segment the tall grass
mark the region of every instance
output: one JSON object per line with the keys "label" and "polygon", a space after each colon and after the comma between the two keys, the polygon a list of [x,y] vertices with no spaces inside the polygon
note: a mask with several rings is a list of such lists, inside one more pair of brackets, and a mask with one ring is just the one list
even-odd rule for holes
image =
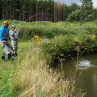
{"label": "tall grass", "polygon": [[[43,21],[41,22],[42,21],[38,22],[29,22],[31,23],[27,22],[13,20],[9,20],[9,21],[11,24],[9,25],[9,29],[11,29],[11,25],[16,25],[16,28],[19,29],[20,29],[20,38],[29,39],[30,39],[35,35],[37,35],[44,38],[53,38],[57,35],[63,34],[62,35],[71,34],[84,33],[89,34],[93,33],[91,34],[96,34],[97,36],[97,25],[96,27],[97,22],[96,21],[94,22],[85,22],[81,24],[80,22],[75,22],[71,23],[67,22],[58,22],[56,23]],[[0,25],[1,27],[3,24],[3,20],[2,20]]]}
{"label": "tall grass", "polygon": [[[22,61],[18,63],[17,68],[14,74],[13,73],[12,88],[12,92],[14,97],[16,96],[21,97],[69,97],[84,97],[85,94],[80,90],[77,90],[77,92],[74,88],[75,86],[72,86],[71,81],[67,79],[65,79],[61,77],[61,73],[59,73],[49,68],[46,64],[46,60],[42,51],[40,47],[41,46],[41,42],[36,43],[35,41],[35,45],[32,45],[32,43],[29,43],[29,45],[27,45],[27,51],[25,51],[24,55],[21,56],[26,56],[21,60]],[[72,90],[71,88],[73,88],[73,90],[73,92],[70,91]],[[71,94],[72,93],[72,94],[72,96],[70,96]],[[14,95],[15,94],[17,95]]]}

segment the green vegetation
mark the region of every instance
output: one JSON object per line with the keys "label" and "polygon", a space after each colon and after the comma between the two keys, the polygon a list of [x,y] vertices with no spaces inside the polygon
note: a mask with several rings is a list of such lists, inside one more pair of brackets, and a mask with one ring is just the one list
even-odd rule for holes
{"label": "green vegetation", "polygon": [[44,45],[43,43],[42,48],[45,54],[46,60],[47,58],[47,63],[51,65],[54,61],[61,57],[68,57],[69,54],[75,54],[75,56],[77,51],[76,49],[79,45],[80,52],[81,54],[85,53],[96,52],[97,50],[97,21],[93,22],[71,22],[73,23],[67,22],[59,22],[55,23],[51,22],[32,22],[30,23],[26,22],[14,21],[8,20],[12,23],[10,24],[14,24],[15,23],[17,28],[19,28],[21,33],[20,34],[20,39],[27,40],[31,41],[35,35],[37,35],[42,39],[44,40]]}
{"label": "green vegetation", "polygon": [[[23,53],[21,57],[20,55],[18,60],[19,62],[15,71],[14,72],[12,82],[12,93],[14,97],[35,97],[33,96],[38,97],[63,97],[67,96],[74,97],[83,97],[85,94],[80,90],[78,88],[77,92],[74,88],[75,87],[73,83],[75,81],[72,79],[70,80],[66,79],[63,77],[61,72],[58,72],[54,71],[45,64],[47,64],[46,60],[44,56],[44,54],[41,48],[41,44],[42,45],[44,41],[40,40],[42,41],[34,41],[34,44],[33,41],[27,43],[27,49],[25,49],[25,53]],[[22,61],[21,59],[22,56]],[[26,57],[23,57],[24,56]]]}
{"label": "green vegetation", "polygon": [[80,54],[92,52],[97,51],[97,40],[95,35],[91,35],[83,34],[79,33],[79,34],[72,35],[71,33],[71,35],[61,36],[57,36],[56,38],[48,40],[48,41],[44,43],[43,48],[43,50],[45,54],[48,64],[50,64],[57,60],[59,59],[57,58],[63,58],[61,57],[66,58],[64,57],[68,58],[69,55],[77,55],[78,48],[79,48],[79,52]]}
{"label": "green vegetation", "polygon": [[[72,87],[72,82],[71,80],[67,80],[63,78],[60,72],[57,73],[51,69],[50,70],[49,66],[46,64],[53,65],[54,61],[64,57],[68,58],[69,56],[74,54],[75,55],[76,55],[78,51],[80,54],[86,53],[93,52],[97,51],[97,28],[96,26],[97,22],[83,22],[85,23],[75,22],[70,23],[68,22],[60,22],[56,23],[50,22],[30,22],[32,23],[25,22],[8,20],[12,23],[11,24],[10,26],[15,23],[18,29],[19,27],[20,31],[20,36],[19,49],[24,48],[24,52],[20,52],[18,57],[14,61],[10,61],[7,63],[0,63],[0,71],[1,69],[0,78],[0,86],[2,86],[0,89],[0,96],[3,97],[10,97],[10,95],[14,97],[34,97],[32,96],[41,97],[51,97],[52,95],[55,97],[59,95],[62,95],[63,97],[67,95],[71,95],[70,97],[80,97],[79,95],[85,95],[82,93],[77,95],[75,90],[74,88],[74,84]],[[1,23],[4,21],[0,21]]]}
{"label": "green vegetation", "polygon": [[[66,21],[68,17],[69,18],[73,20],[71,21],[78,21],[83,20],[88,21],[97,19],[97,9],[95,8],[93,8],[93,4],[92,0],[78,0],[82,2],[82,5],[81,6],[76,4],[77,3],[73,3],[70,5],[68,5],[57,2],[54,1],[56,0],[0,0],[0,19],[13,19],[17,20],[30,22],[35,21],[51,21],[55,22],[60,21]],[[80,10],[80,14],[79,13],[78,15],[79,12]],[[80,17],[79,19],[79,15],[80,15]]]}
{"label": "green vegetation", "polygon": [[[55,2],[54,0],[0,0],[0,19],[4,19],[0,21],[0,26],[4,25],[3,24],[3,20],[6,19],[11,19],[8,21],[12,24],[9,27],[10,30],[11,26],[12,25],[16,25],[16,29],[20,29],[19,42],[19,49],[25,48],[23,52],[18,52],[18,57],[16,57],[14,61],[2,62],[0,61],[0,97],[84,97],[85,93],[84,94],[82,90],[75,88],[77,69],[78,60],[81,55],[85,53],[97,52],[97,21],[91,21],[92,20],[97,18],[97,9],[94,9],[93,6],[92,0],[81,0],[82,4],[81,6],[77,5],[76,3],[72,3],[71,5],[60,4],[59,2]],[[73,58],[71,57],[73,56],[77,56],[77,62],[74,63],[74,71],[71,78],[67,79],[65,78],[62,70],[55,70],[51,67],[57,65],[59,61],[60,63],[60,68],[62,69],[63,61],[69,57]],[[40,21],[38,22],[30,22],[32,21]],[[54,21],[52,22],[46,22],[48,21]],[[84,22],[86,21],[90,21],[92,22]],[[80,21],[78,22],[73,22],[75,21]],[[21,21],[16,21],[16,20],[20,20]],[[61,21],[65,21],[66,22],[61,22]],[[1,53],[1,48],[0,51]]]}
{"label": "green vegetation", "polygon": [[93,20],[93,4],[92,0],[80,0],[82,1],[81,12],[80,10],[81,16],[80,14],[81,17],[79,18],[83,21],[89,21]]}
{"label": "green vegetation", "polygon": [[[15,70],[17,66],[18,58],[17,58],[13,61],[9,61],[4,63],[4,62],[1,61],[1,57],[0,59],[0,97],[12,97],[11,88],[12,84],[11,81],[13,76],[14,70]],[[22,49],[20,48],[25,47],[26,49],[26,45],[25,44],[27,43],[21,43],[20,41],[19,45],[19,49]],[[22,54],[22,53],[23,52],[19,53],[19,56],[23,55]],[[1,47],[0,49],[0,54],[1,52]],[[7,59],[7,56],[6,57]]]}
{"label": "green vegetation", "polygon": [[93,8],[93,4],[92,0],[81,0],[82,4],[80,8],[81,9],[79,9],[72,11],[72,13],[68,16],[67,20],[70,21],[92,21],[93,19],[93,12],[94,12]]}
{"label": "green vegetation", "polygon": [[75,20],[75,21],[79,21],[80,19],[80,13],[81,11],[79,9],[74,11],[73,10],[72,14],[69,15],[67,19],[67,21],[70,21],[71,22]]}
{"label": "green vegetation", "polygon": [[[81,97],[83,97],[85,94],[80,90],[74,91],[76,90],[71,91],[73,88],[74,90],[74,84],[72,87],[72,80],[64,79],[63,78],[60,71],[59,73],[55,71],[54,71],[47,66],[46,59],[45,59],[43,51],[41,50],[41,46],[43,42],[37,41],[28,41],[26,42],[20,42],[19,45],[19,49],[24,48],[24,52],[19,52],[18,54],[20,55],[13,61],[9,61],[5,63],[1,62],[0,65],[1,68],[0,69],[1,70],[0,75],[0,96],[3,97],[34,97],[32,96],[41,97],[52,97],[50,96],[57,97],[66,96],[71,95],[71,97],[77,97],[81,95]],[[78,92],[80,93],[77,93]]]}

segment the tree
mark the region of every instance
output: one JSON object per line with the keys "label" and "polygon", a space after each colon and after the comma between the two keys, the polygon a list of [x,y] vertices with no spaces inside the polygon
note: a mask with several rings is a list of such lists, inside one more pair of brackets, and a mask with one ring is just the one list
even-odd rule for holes
{"label": "tree", "polygon": [[[92,0],[81,0],[82,4],[81,9],[80,8],[80,6],[75,3],[73,3],[70,5],[63,4],[58,2],[55,2],[55,0],[0,0],[0,19],[11,19],[27,21],[31,22],[32,21],[53,21],[55,22],[59,21],[63,21],[67,20],[67,16],[68,17],[73,20],[79,20],[79,16],[80,15],[82,21],[83,20],[92,20],[94,16],[94,20],[95,19],[97,18],[97,9],[93,11],[93,5]],[[79,14],[79,13],[79,9],[80,11],[81,14]]]}
{"label": "tree", "polygon": [[80,19],[83,21],[88,21],[93,20],[93,4],[92,0],[81,0],[82,3],[81,8]]}
{"label": "tree", "polygon": [[75,3],[73,3],[67,7],[70,9],[68,10],[72,12],[73,11],[80,9],[80,7]]}
{"label": "tree", "polygon": [[79,21],[80,19],[80,10],[76,9],[78,10],[76,10],[73,12],[71,12],[73,13],[69,15],[67,19],[67,21],[71,21],[69,22],[75,21]]}

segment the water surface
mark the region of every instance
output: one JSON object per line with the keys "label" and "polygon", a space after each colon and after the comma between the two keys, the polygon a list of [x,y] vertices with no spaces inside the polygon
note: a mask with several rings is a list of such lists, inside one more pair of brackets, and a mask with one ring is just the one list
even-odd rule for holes
{"label": "water surface", "polygon": [[[87,95],[84,97],[97,97],[97,54],[87,54],[89,55],[85,55],[81,56],[79,63],[77,69],[78,67],[78,72],[76,84],[77,88],[79,88],[83,89],[84,92],[87,92]],[[71,76],[73,71],[74,71],[74,68],[75,64],[71,58],[67,59],[64,63],[63,68],[64,73],[66,77]],[[75,58],[74,58],[75,60],[77,59]]]}

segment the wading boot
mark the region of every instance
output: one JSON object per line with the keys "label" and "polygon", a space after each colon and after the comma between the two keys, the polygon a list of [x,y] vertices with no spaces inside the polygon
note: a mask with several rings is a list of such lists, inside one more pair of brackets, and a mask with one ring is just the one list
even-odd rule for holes
{"label": "wading boot", "polygon": [[10,52],[8,55],[8,60],[13,60],[14,59],[12,55],[11,54]]}
{"label": "wading boot", "polygon": [[4,62],[8,61],[5,59],[5,56],[2,56],[2,61]]}

